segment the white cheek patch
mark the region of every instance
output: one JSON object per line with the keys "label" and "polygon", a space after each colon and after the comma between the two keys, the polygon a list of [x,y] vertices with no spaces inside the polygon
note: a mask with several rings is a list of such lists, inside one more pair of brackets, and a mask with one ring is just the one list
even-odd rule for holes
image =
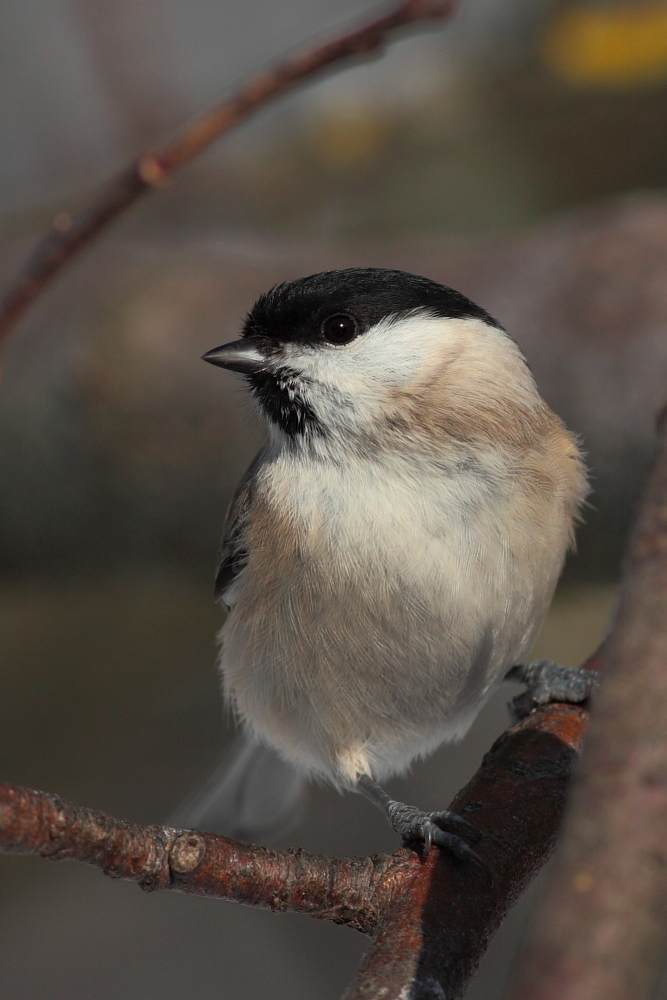
{"label": "white cheek patch", "polygon": [[327,388],[334,394],[356,400],[372,397],[379,402],[385,390],[399,389],[414,382],[455,356],[475,339],[507,339],[505,334],[478,320],[437,318],[425,315],[413,315],[397,320],[383,320],[347,345],[337,346],[324,344],[313,347],[300,344],[285,345],[284,361],[310,381],[313,404],[316,400],[318,385]]}
{"label": "white cheek patch", "polygon": [[[293,343],[284,345],[283,362],[301,376],[298,380],[300,396],[312,409],[324,427],[346,436],[350,433],[371,433],[396,405],[396,392],[427,384],[431,378],[440,376],[447,365],[459,362],[462,356],[466,357],[466,370],[479,367],[496,371],[511,358],[515,361],[521,357],[517,348],[503,331],[474,318],[442,318],[419,314],[395,320],[385,319],[347,345],[338,346],[323,344],[315,346]],[[485,378],[488,385],[495,385],[495,376]]]}

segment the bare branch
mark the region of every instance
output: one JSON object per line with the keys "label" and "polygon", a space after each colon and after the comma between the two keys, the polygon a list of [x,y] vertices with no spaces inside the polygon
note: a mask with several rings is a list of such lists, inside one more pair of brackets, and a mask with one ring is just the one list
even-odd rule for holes
{"label": "bare branch", "polygon": [[375,902],[378,882],[386,889],[394,878],[409,877],[418,867],[408,851],[403,856],[351,859],[329,859],[299,850],[280,852],[257,846],[244,845],[215,834],[180,830],[159,826],[145,827],[117,820],[97,810],[76,806],[54,795],[2,783],[0,787],[0,849],[6,853],[36,853],[54,860],[77,860],[98,868],[111,877],[137,881],[143,890],[174,889],[191,894],[223,898],[280,911],[292,910],[350,925],[366,933],[372,933],[378,918]]}
{"label": "bare branch", "polygon": [[419,997],[460,997],[503,917],[545,861],[553,845],[565,799],[568,777],[587,719],[585,708],[552,704],[506,732],[486,756],[481,768],[451,806],[477,826],[483,836],[476,848],[495,874],[494,886],[486,887],[471,868],[435,848],[425,863],[410,849],[368,858],[329,859],[298,850],[283,852],[243,845],[214,834],[137,825],[115,820],[103,813],[65,803],[54,795],[0,784],[0,850],[10,853],[36,853],[56,860],[69,859],[90,863],[112,877],[134,880],[147,890],[166,889],[227,899],[277,910],[293,910],[342,923],[374,936],[373,945],[347,995],[348,1000],[403,997],[411,987]]}
{"label": "bare branch", "polygon": [[657,455],[628,555],[627,568],[615,625],[603,656],[603,681],[596,699],[580,773],[576,782],[562,842],[512,998],[516,1000],[576,1000],[599,997],[608,1000],[642,1000],[653,996],[662,967],[667,929],[667,437],[663,413]]}
{"label": "bare branch", "polygon": [[0,303],[0,340],[5,337],[46,285],[69,260],[116,218],[147,192],[165,184],[177,170],[187,164],[210,145],[249,117],[257,110],[297,85],[329,68],[352,58],[369,57],[378,52],[396,30],[448,17],[454,10],[455,0],[403,0],[389,12],[324,44],[307,48],[248,81],[234,94],[194,122],[178,137],[161,150],[139,158],[108,183],[94,200],[75,215],[64,212],[57,215],[51,230],[40,239]]}

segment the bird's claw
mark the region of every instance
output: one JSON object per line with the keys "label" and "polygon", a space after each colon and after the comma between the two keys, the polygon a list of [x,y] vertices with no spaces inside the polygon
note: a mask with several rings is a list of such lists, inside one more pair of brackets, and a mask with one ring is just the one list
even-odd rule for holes
{"label": "bird's claw", "polygon": [[456,813],[448,810],[432,812],[427,814],[428,818],[438,827],[442,830],[445,830],[447,825],[453,826],[475,842],[479,841],[481,834],[477,828]]}
{"label": "bird's claw", "polygon": [[481,837],[478,830],[455,813],[447,810],[427,813],[402,803],[393,803],[389,813],[391,824],[407,845],[423,842],[423,858],[427,858],[433,844],[447,850],[461,861],[472,863],[487,885],[491,885],[493,880],[490,869],[477,853],[459,836],[444,829],[447,824],[472,837],[475,842]]}
{"label": "bird's claw", "polygon": [[547,659],[543,659],[525,664],[518,664],[511,668],[504,679],[526,684],[526,691],[511,700],[508,705],[511,718],[516,722],[528,715],[540,706],[553,702],[580,703],[590,697],[599,680],[598,672],[580,668],[569,668],[561,666]]}
{"label": "bird's claw", "polygon": [[491,886],[493,882],[493,877],[490,869],[480,856],[459,837],[444,830],[429,820],[424,825],[424,833],[423,837],[424,845],[424,860],[428,857],[432,844],[448,850],[461,861],[473,864],[487,886]]}

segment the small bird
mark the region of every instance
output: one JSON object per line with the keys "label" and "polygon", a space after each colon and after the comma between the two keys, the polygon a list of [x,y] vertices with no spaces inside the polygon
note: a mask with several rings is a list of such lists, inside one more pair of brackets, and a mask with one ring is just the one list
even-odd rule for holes
{"label": "small bird", "polygon": [[216,578],[216,596],[230,611],[221,633],[220,665],[225,698],[249,737],[227,777],[217,776],[207,793],[204,813],[219,802],[249,829],[271,825],[271,812],[293,808],[304,777],[325,779],[337,788],[359,791],[382,808],[404,841],[434,843],[484,866],[463,838],[475,829],[449,811],[428,813],[390,799],[379,784],[445,743],[462,738],[489,696],[530,649],[551,601],[587,485],[578,442],[542,399],[520,350],[498,321],[459,292],[428,279],[395,270],[354,268],[320,273],[279,285],[260,297],[248,315],[240,339],[204,354],[205,361],[244,375],[268,430],[268,439],[242,479],[228,512]]}

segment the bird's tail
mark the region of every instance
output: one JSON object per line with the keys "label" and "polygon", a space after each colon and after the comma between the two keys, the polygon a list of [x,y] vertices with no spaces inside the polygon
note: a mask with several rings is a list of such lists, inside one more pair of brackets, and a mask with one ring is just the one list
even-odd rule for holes
{"label": "bird's tail", "polygon": [[217,766],[205,781],[169,818],[169,825],[179,828],[198,829],[219,833],[235,839],[253,842],[267,835],[282,832],[298,820],[304,799],[305,779],[271,749],[247,737],[242,737]]}

